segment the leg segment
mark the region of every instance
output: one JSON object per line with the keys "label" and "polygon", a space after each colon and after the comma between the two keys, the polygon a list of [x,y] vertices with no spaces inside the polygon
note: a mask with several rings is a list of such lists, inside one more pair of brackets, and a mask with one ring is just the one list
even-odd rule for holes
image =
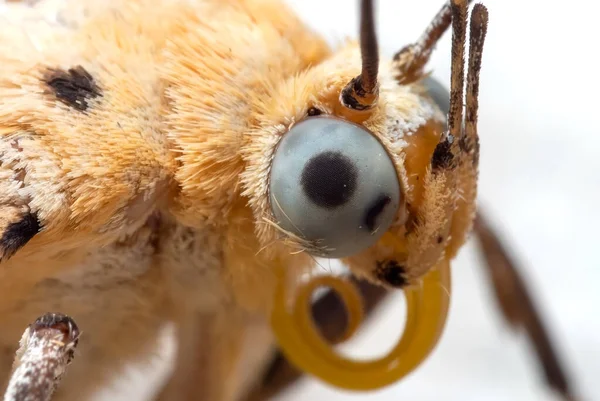
{"label": "leg segment", "polygon": [[575,399],[563,365],[560,361],[552,341],[525,283],[514,260],[510,258],[507,250],[496,234],[485,216],[479,211],[474,226],[480,247],[480,251],[485,261],[485,267],[493,288],[500,309],[508,323],[515,329],[520,329],[525,331],[535,350],[541,366],[544,371],[548,385],[560,394],[565,401],[574,401]]}

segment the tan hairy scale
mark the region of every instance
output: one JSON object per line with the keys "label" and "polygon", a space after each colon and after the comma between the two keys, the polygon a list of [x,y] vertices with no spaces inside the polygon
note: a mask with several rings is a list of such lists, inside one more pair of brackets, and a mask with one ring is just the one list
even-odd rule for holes
{"label": "tan hairy scale", "polygon": [[[121,0],[108,2],[67,0],[60,12],[66,24],[49,28],[52,37],[36,41],[25,30],[7,29],[0,33],[0,206],[0,229],[34,212],[43,229],[0,266],[0,318],[7,326],[0,333],[0,349],[14,350],[23,326],[49,309],[72,315],[83,332],[77,359],[54,398],[58,401],[87,399],[99,387],[118,377],[127,363],[150,357],[164,322],[175,322],[179,344],[174,375],[156,399],[236,401],[266,368],[274,345],[267,321],[275,280],[273,260],[277,259],[298,275],[309,270],[314,261],[273,225],[268,196],[270,162],[279,139],[312,108],[362,124],[381,140],[393,159],[408,206],[401,209],[391,230],[405,245],[405,255],[394,254],[381,243],[347,261],[355,274],[376,282],[376,263],[385,256],[406,262],[407,277],[414,284],[445,253],[446,242],[432,244],[431,238],[452,222],[452,254],[460,244],[470,223],[475,183],[464,184],[465,206],[454,212],[451,199],[444,195],[444,181],[430,175],[429,164],[445,120],[418,82],[404,86],[397,84],[392,60],[381,59],[379,99],[369,112],[350,112],[339,103],[340,90],[361,71],[359,44],[352,41],[332,50],[321,37],[308,29],[284,4],[274,0]],[[68,70],[80,66],[92,76],[102,95],[88,100],[88,108],[82,112],[56,99],[45,80],[50,69]],[[8,378],[11,360],[0,353],[0,383]],[[460,180],[475,180],[465,171]],[[70,6],[86,12],[69,14]],[[417,216],[429,216],[422,227]]]}

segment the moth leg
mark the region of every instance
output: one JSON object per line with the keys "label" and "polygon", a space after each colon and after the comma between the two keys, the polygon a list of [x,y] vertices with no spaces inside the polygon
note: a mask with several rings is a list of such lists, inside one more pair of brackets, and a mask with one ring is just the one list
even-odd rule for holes
{"label": "moth leg", "polygon": [[[243,400],[248,401],[255,401],[268,400],[284,391],[305,375],[289,362],[281,351],[277,350],[269,368],[262,379]],[[314,320],[322,335],[328,342],[337,344],[344,334],[347,322],[344,306],[333,291],[329,291],[313,305],[312,311]],[[381,286],[374,285],[368,282],[352,278],[353,283],[357,286],[363,300],[364,310],[366,318],[365,324],[390,293]]]}
{"label": "moth leg", "polygon": [[572,401],[576,400],[564,366],[560,360],[547,329],[544,324],[527,286],[520,273],[519,268],[515,261],[510,257],[506,247],[501,241],[485,215],[479,210],[473,227],[480,245],[479,250],[485,262],[485,269],[491,283],[499,307],[504,317],[513,329],[524,330],[535,350],[539,362],[544,372],[547,384],[557,392],[566,401]]}

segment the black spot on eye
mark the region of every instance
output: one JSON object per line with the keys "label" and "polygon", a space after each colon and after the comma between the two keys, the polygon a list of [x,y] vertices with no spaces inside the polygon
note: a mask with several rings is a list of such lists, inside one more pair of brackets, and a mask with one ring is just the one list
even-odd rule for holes
{"label": "black spot on eye", "polygon": [[44,79],[46,83],[51,89],[56,98],[65,104],[80,111],[86,111],[88,107],[88,100],[101,96],[101,93],[92,76],[80,65],[67,71],[60,69],[53,69],[49,70]]}
{"label": "black spot on eye", "polygon": [[394,287],[402,287],[406,285],[407,281],[405,277],[405,267],[401,265],[393,259],[389,261],[381,262],[377,262],[376,277],[380,280]]}
{"label": "black spot on eye", "polygon": [[17,222],[8,225],[1,238],[0,239],[0,260],[10,258],[32,238],[39,232],[41,227],[36,215],[32,213],[28,213],[24,218]]}
{"label": "black spot on eye", "polygon": [[385,208],[392,200],[390,196],[381,194],[369,208],[365,216],[365,225],[371,232],[375,231],[378,217],[385,209]]}
{"label": "black spot on eye", "polygon": [[454,156],[451,149],[451,146],[454,139],[452,135],[448,134],[448,136],[437,145],[433,153],[431,163],[433,170],[448,169],[454,167]]}
{"label": "black spot on eye", "polygon": [[314,204],[326,208],[333,208],[344,204],[349,201],[356,189],[358,176],[356,167],[352,161],[340,152],[326,151],[315,156],[308,161],[303,170],[301,178],[301,184],[306,195]]}
{"label": "black spot on eye", "polygon": [[322,111],[314,107],[310,107],[307,111],[307,115],[310,116],[318,116],[322,114]]}

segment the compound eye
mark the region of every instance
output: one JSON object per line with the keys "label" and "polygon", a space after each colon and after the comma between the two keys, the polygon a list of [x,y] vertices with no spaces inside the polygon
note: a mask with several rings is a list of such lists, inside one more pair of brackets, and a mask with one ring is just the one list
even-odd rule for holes
{"label": "compound eye", "polygon": [[389,227],[395,218],[401,199],[399,180],[392,160],[383,146],[370,132],[361,126],[331,117],[313,117],[296,124],[281,140],[276,150],[270,173],[270,200],[273,213],[280,227],[308,243],[307,251],[316,256],[335,258],[351,256],[373,245]]}

